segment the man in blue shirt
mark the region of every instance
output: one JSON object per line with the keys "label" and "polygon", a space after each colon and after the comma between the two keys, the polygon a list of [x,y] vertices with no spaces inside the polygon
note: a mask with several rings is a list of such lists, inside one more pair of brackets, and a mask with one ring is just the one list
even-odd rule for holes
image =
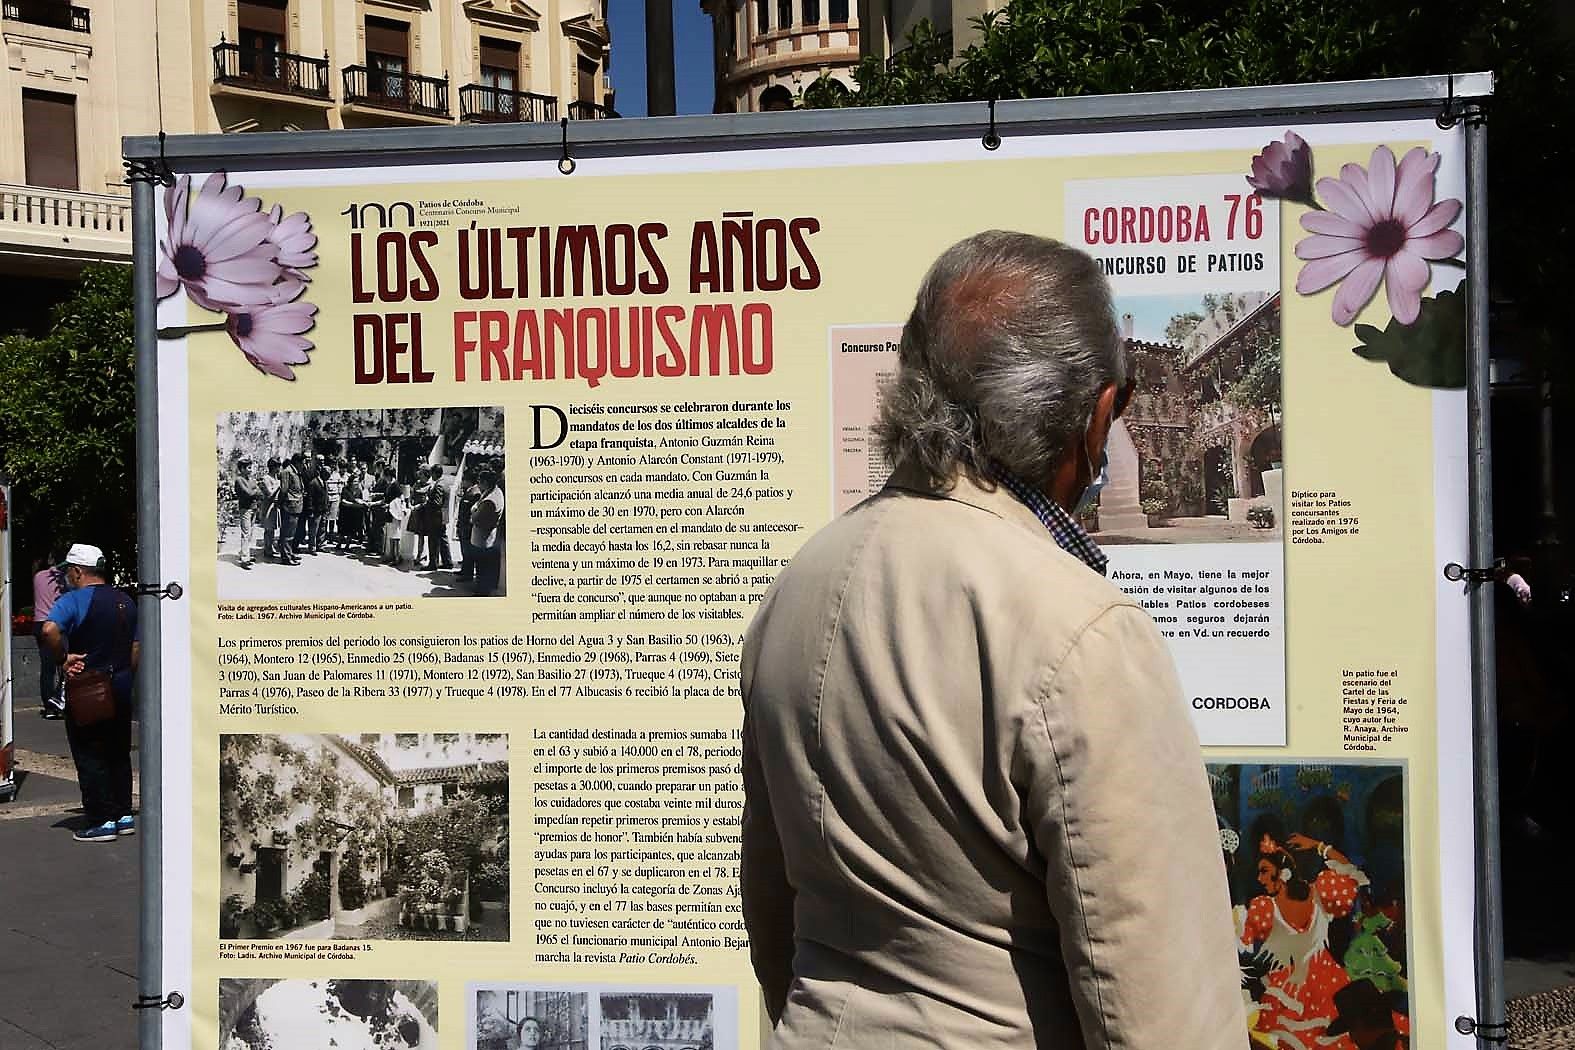
{"label": "man in blue shirt", "polygon": [[110,676],[115,710],[112,718],[88,725],[75,723],[68,702],[66,726],[88,824],[73,837],[82,842],[106,842],[133,833],[131,760],[132,678],[141,654],[135,601],[108,583],[105,557],[98,547],[76,543],[67,553],[65,573],[69,590],[56,601],[40,632],[45,657],[54,659],[69,681],[87,672],[102,672]]}

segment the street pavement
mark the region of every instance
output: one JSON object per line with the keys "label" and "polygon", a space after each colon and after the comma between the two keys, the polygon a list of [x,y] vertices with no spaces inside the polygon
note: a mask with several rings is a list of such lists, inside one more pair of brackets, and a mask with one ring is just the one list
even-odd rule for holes
{"label": "street pavement", "polygon": [[138,837],[127,837],[108,844],[80,844],[70,835],[82,822],[80,798],[62,722],[40,718],[36,663],[14,668],[19,780],[16,800],[0,805],[0,1050],[136,1050],[136,1016],[130,1005],[135,999],[139,885]]}
{"label": "street pavement", "polygon": [[316,555],[303,555],[299,566],[256,558],[250,570],[242,567],[234,553],[221,554],[217,566],[218,596],[223,600],[296,600],[327,599],[346,600],[379,598],[472,596],[474,592],[459,580],[457,571],[429,571],[405,562],[399,567],[383,563],[379,557],[359,550],[343,552],[325,550]]}

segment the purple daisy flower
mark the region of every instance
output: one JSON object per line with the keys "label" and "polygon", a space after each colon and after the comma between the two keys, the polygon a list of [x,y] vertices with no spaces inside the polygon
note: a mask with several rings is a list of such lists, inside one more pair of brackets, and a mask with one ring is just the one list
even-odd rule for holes
{"label": "purple daisy flower", "polygon": [[1293,131],[1286,131],[1283,141],[1270,143],[1251,161],[1252,174],[1246,177],[1246,181],[1261,197],[1281,199],[1316,206],[1312,191],[1313,175],[1312,153],[1306,141]]}
{"label": "purple daisy flower", "polygon": [[314,326],[317,306],[302,301],[264,304],[245,309],[231,310],[226,325],[227,332],[249,362],[261,372],[289,380],[296,378],[292,366],[308,363],[314,344],[302,335]]}
{"label": "purple daisy flower", "polygon": [[265,304],[279,297],[274,287],[282,275],[277,246],[268,238],[274,226],[271,215],[261,212],[258,200],[245,197],[241,186],[226,187],[224,173],[209,175],[194,198],[190,192],[190,176],[182,176],[166,198],[167,240],[161,241],[157,278],[157,294],[161,300],[183,288],[197,306],[217,312]]}
{"label": "purple daisy flower", "polygon": [[284,216],[281,205],[274,205],[268,214],[272,227],[267,238],[278,250],[277,262],[286,272],[306,281],[311,279],[301,271],[318,265],[318,255],[315,249],[319,239],[313,231],[310,219],[303,211]]}
{"label": "purple daisy flower", "polygon": [[1311,235],[1296,244],[1295,255],[1306,262],[1295,283],[1299,294],[1312,294],[1339,282],[1330,313],[1336,324],[1348,326],[1384,282],[1392,316],[1402,324],[1411,324],[1419,317],[1421,293],[1431,279],[1429,261],[1453,258],[1464,248],[1464,237],[1449,227],[1463,209],[1460,200],[1447,199],[1434,203],[1434,176],[1441,157],[1418,147],[1409,151],[1398,165],[1387,145],[1375,148],[1367,171],[1353,163],[1344,165],[1338,178],[1321,178],[1316,185],[1329,210],[1304,213],[1299,222]]}

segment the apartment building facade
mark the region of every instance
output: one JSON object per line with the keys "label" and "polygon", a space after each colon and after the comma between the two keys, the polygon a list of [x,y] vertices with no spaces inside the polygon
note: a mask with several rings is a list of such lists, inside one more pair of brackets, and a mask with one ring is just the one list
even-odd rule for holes
{"label": "apartment building facade", "polygon": [[17,300],[48,302],[87,262],[130,260],[130,198],[120,158],[121,137],[155,133],[218,133],[451,124],[474,121],[546,121],[615,117],[609,71],[610,37],[603,0],[0,0],[0,144],[0,275]]}
{"label": "apartment building facade", "polygon": [[951,42],[953,55],[958,54],[980,38],[972,23],[986,12],[1004,6],[1004,0],[857,0],[860,23],[863,28],[860,38],[862,55],[886,60],[906,46],[907,39],[921,21],[930,21],[937,34]]}
{"label": "apartment building facade", "polygon": [[714,48],[717,112],[754,112],[793,108],[799,95],[823,75],[852,89],[852,73],[861,55],[857,0],[702,0],[701,7],[712,19]]}

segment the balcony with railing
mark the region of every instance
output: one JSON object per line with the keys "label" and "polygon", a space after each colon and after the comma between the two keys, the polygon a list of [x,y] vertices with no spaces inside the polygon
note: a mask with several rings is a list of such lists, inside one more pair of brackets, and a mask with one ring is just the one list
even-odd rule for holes
{"label": "balcony with railing", "polygon": [[330,68],[327,56],[314,58],[285,52],[244,48],[239,44],[222,41],[213,48],[214,84],[324,102],[330,101]]}
{"label": "balcony with railing", "polygon": [[85,34],[91,32],[90,13],[88,9],[72,5],[62,0],[0,0],[0,18],[56,29]]}
{"label": "balcony with railing", "polygon": [[26,254],[52,257],[64,260],[129,259],[131,247],[131,213],[130,198],[33,186],[0,184],[0,253],[22,249]]}
{"label": "balcony with railing", "polygon": [[580,101],[569,102],[567,109],[568,116],[573,120],[616,119],[619,115],[611,107]]}
{"label": "balcony with railing", "polygon": [[448,119],[450,115],[448,79],[357,65],[343,68],[344,104],[403,113],[418,117]]}
{"label": "balcony with railing", "polygon": [[558,99],[552,96],[512,90],[485,84],[468,84],[459,90],[462,120],[490,122],[550,122],[558,119]]}

